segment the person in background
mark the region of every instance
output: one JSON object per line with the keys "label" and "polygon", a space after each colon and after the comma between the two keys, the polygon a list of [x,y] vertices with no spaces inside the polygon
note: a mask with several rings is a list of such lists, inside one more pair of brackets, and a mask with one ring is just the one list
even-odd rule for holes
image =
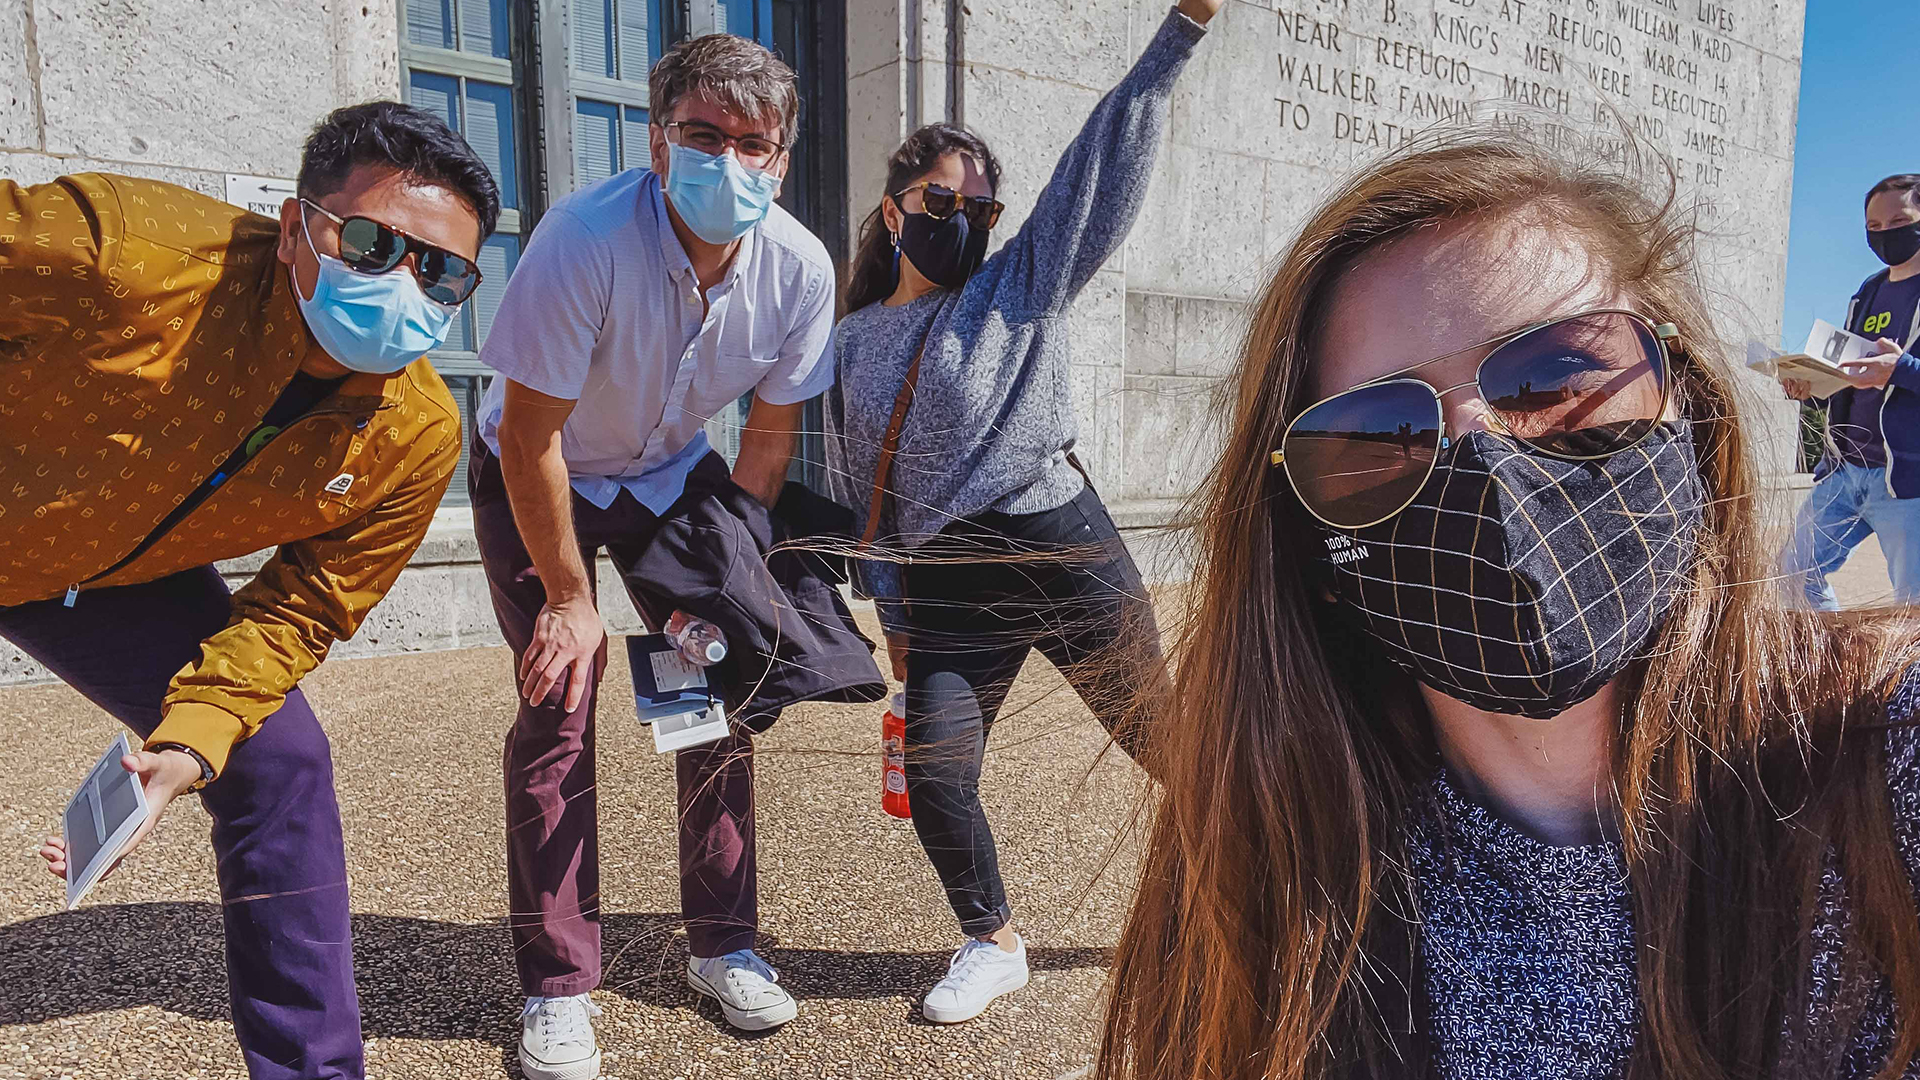
{"label": "person in background", "polygon": [[[1920,603],[1920,358],[1911,351],[1920,339],[1920,174],[1901,174],[1881,180],[1866,194],[1865,209],[1868,246],[1887,267],[1869,277],[1851,299],[1844,328],[1878,343],[1878,353],[1845,366],[1854,385],[1817,402],[1826,409],[1828,446],[1815,471],[1815,484],[1801,510],[1782,566],[1789,584],[1813,606],[1832,611],[1839,605],[1827,579],[1870,534],[1879,537],[1897,603]],[[1789,397],[1809,401],[1812,388],[1802,380],[1781,381]]]}
{"label": "person in background", "polygon": [[[797,1006],[755,947],[758,922],[751,734],[771,723],[781,704],[822,698],[876,700],[885,685],[837,590],[772,550],[780,523],[768,514],[782,493],[805,404],[833,381],[827,351],[835,300],[832,264],[822,244],[774,202],[788,168],[798,106],[794,73],[757,42],[718,33],[677,44],[650,71],[650,168],[623,172],[562,198],[542,218],[506,292],[481,357],[498,374],[480,408],[469,478],[478,544],[501,630],[514,652],[520,701],[505,747],[509,903],[515,960],[526,997],[519,1061],[528,1080],[584,1080],[600,1073],[589,993],[602,977],[593,710],[607,642],[590,568],[604,547],[640,612],[657,628],[679,611],[721,628],[729,654],[707,672],[726,693],[733,734],[677,753],[682,910],[691,956],[686,979],[740,1030],[768,1030],[793,1020]],[[733,467],[709,447],[704,424],[746,393],[753,404]]]}
{"label": "person in background", "polygon": [[1022,228],[990,259],[985,251],[998,214],[999,164],[979,137],[940,123],[916,131],[889,159],[885,197],[867,220],[837,335],[837,383],[828,403],[829,459],[838,497],[864,517],[864,535],[882,543],[856,564],[860,588],[876,601],[896,676],[906,683],[907,780],[913,823],[966,936],[946,975],[923,999],[922,1015],[938,1024],[967,1021],[1029,980],[1026,946],[1015,930],[978,786],[987,738],[1014,676],[1035,647],[1051,660],[1125,749],[1139,756],[1144,739],[1132,719],[1137,699],[1160,685],[1164,672],[1150,596],[1114,524],[1075,457],[1065,312],[1123,240],[1143,205],[1178,77],[1221,1],[1183,0],[1167,15],[1129,74],[1100,102],[1066,151]]}
{"label": "person in background", "polygon": [[[1908,1077],[1920,1042],[1920,715],[1920,639],[1904,611],[1835,616],[1785,605],[1764,546],[1763,497],[1733,374],[1696,283],[1691,223],[1610,166],[1574,161],[1508,133],[1474,131],[1424,138],[1344,183],[1307,219],[1258,300],[1230,390],[1229,436],[1196,506],[1197,602],[1175,655],[1180,711],[1156,726],[1163,776],[1134,903],[1116,954],[1099,1080],[1583,1077]],[[1403,422],[1417,434],[1410,458],[1389,440]],[[1190,702],[1228,703],[1195,723]]]}
{"label": "person in background", "polygon": [[[496,183],[466,143],[429,113],[388,101],[337,109],[318,125],[304,149],[296,191],[276,222],[168,183],[88,173],[31,188],[0,180],[0,389],[0,635],[144,737],[144,748],[122,762],[142,779],[153,813],[132,842],[139,845],[177,797],[196,790],[213,821],[235,1034],[254,1080],[357,1080],[364,1071],[352,957],[346,865],[327,737],[298,685],[378,604],[422,541],[456,466],[461,441],[456,403],[423,354],[438,346],[481,278],[475,260],[500,211]],[[252,580],[231,596],[214,562],[278,547]],[[41,851],[56,875],[67,872],[65,847],[54,839]]]}

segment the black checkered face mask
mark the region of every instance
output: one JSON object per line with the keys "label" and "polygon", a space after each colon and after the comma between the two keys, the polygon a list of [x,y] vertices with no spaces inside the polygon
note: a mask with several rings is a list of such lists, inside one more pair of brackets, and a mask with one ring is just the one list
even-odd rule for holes
{"label": "black checkered face mask", "polygon": [[1333,592],[1397,664],[1435,690],[1484,710],[1547,719],[1592,696],[1633,661],[1643,658],[1686,583],[1706,499],[1686,421],[1661,421],[1640,443],[1600,460],[1570,461],[1539,453],[1501,435],[1476,430],[1453,443],[1410,505],[1386,521],[1353,531],[1321,526]]}

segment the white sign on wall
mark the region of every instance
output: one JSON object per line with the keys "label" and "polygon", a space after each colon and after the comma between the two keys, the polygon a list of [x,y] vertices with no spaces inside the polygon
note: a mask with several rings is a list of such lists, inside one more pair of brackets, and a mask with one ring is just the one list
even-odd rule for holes
{"label": "white sign on wall", "polygon": [[253,212],[277,218],[285,200],[295,196],[296,181],[291,179],[238,174],[226,174],[225,201]]}

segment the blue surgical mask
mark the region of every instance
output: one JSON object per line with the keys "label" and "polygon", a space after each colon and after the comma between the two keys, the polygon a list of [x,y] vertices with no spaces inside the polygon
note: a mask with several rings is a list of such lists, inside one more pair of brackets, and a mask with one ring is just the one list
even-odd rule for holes
{"label": "blue surgical mask", "polygon": [[767,215],[781,181],[769,172],[745,168],[731,154],[711,155],[670,142],[665,193],[682,220],[701,240],[717,245],[730,243],[745,235]]}
{"label": "blue surgical mask", "polygon": [[396,373],[444,342],[457,311],[427,298],[414,275],[402,266],[378,275],[355,272],[339,259],[316,252],[309,233],[306,240],[318,263],[318,274],[311,300],[300,296],[297,286],[294,294],[310,331],[323,350],[342,365],[354,371],[383,375]]}

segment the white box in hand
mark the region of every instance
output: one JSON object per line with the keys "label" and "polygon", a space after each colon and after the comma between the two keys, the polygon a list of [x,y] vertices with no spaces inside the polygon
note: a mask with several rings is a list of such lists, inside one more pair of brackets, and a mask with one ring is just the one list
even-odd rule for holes
{"label": "white box in hand", "polygon": [[637,716],[652,727],[656,751],[662,753],[717,741],[730,732],[724,707],[711,690],[707,670],[686,660],[663,634],[628,636],[627,641],[629,662],[635,690]]}
{"label": "white box in hand", "polygon": [[121,855],[126,844],[147,818],[149,807],[140,778],[122,768],[121,759],[132,752],[127,736],[123,732],[109,745],[70,800],[63,815],[63,830],[67,851],[67,910],[73,910]]}

